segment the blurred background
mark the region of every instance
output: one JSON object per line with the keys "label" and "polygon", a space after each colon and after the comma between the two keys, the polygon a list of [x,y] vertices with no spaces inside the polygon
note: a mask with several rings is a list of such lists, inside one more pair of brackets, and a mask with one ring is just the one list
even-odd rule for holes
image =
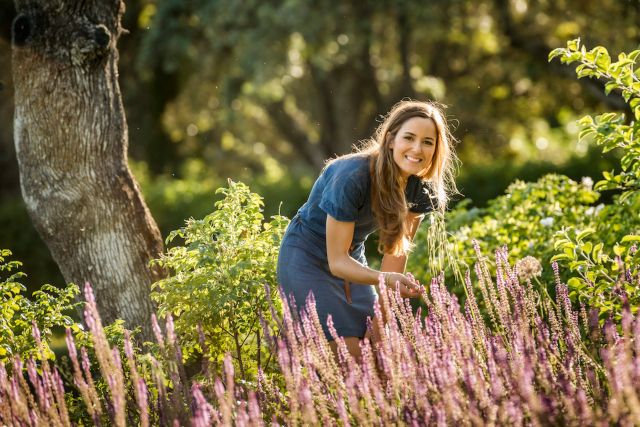
{"label": "blurred background", "polygon": [[[326,158],[349,152],[354,144],[370,136],[382,114],[401,98],[436,100],[448,106],[447,115],[454,128],[461,165],[458,183],[463,198],[478,207],[501,193],[514,179],[533,180],[553,170],[577,179],[589,175],[597,182],[603,170],[613,169],[614,161],[579,139],[575,120],[586,114],[625,109],[620,95],[605,96],[598,80],[576,80],[573,68],[547,61],[548,52],[579,36],[587,47],[606,46],[612,54],[637,48],[640,43],[640,0],[399,0],[395,1],[331,0],[128,0],[123,25],[129,32],[119,40],[120,80],[129,128],[129,154],[131,166],[163,235],[181,226],[187,217],[200,217],[213,210],[214,189],[226,185],[227,178],[243,181],[265,198],[266,216],[279,212],[290,217],[303,202]],[[13,110],[10,29],[15,12],[12,0],[0,0],[0,248],[12,249],[15,258],[23,261],[31,290],[45,283],[64,285],[64,281],[41,239],[32,227],[21,198],[12,131]]]}

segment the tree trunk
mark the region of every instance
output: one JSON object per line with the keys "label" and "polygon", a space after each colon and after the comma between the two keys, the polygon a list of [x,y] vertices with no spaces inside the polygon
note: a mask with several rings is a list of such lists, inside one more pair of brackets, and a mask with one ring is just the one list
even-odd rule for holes
{"label": "tree trunk", "polygon": [[3,126],[0,126],[0,204],[2,199],[17,196],[19,186],[18,171],[15,156],[13,140],[13,130],[10,124],[13,113],[13,86],[11,78],[11,66],[10,31],[12,21],[15,16],[15,10],[12,2],[0,2],[0,122]]}
{"label": "tree trunk", "polygon": [[154,308],[149,296],[150,284],[161,276],[161,271],[148,268],[149,261],[163,252],[162,238],[127,164],[127,129],[118,80],[116,43],[122,31],[120,21],[125,8],[122,0],[15,0],[17,14],[12,30],[15,101],[14,136],[23,198],[36,228],[48,246],[66,281],[82,285],[88,281],[93,287],[102,317],[107,323],[121,317],[129,328],[141,325],[145,339],[150,337],[150,317]]}

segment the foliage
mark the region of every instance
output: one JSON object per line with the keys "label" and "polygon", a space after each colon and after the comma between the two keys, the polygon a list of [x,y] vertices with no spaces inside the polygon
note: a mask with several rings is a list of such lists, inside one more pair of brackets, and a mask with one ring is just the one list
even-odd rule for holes
{"label": "foliage", "polygon": [[149,170],[149,166],[143,162],[129,161],[132,171],[139,183],[147,204],[163,235],[167,235],[170,231],[174,230],[184,224],[185,212],[196,217],[204,216],[210,211],[211,203],[211,195],[222,182],[209,173],[205,164],[197,159],[183,163],[178,177],[167,174],[153,176]]}
{"label": "foliage", "polygon": [[[579,183],[560,175],[548,175],[533,183],[517,181],[510,185],[505,194],[489,202],[487,208],[468,208],[463,205],[447,214],[448,231],[452,234],[448,240],[452,246],[449,250],[455,254],[455,261],[440,265],[451,269],[460,268],[464,271],[470,268],[476,255],[473,240],[478,240],[482,252],[489,252],[505,245],[509,246],[511,256],[516,260],[529,256],[537,257],[544,267],[542,282],[552,283],[553,273],[548,267],[554,254],[554,233],[564,227],[574,226],[585,228],[593,225],[596,210],[593,206],[600,194],[592,189],[589,180]],[[430,261],[432,241],[436,238],[428,227],[421,227],[416,237],[416,248],[408,263],[408,270],[419,276],[423,274],[430,278],[440,273],[433,269],[434,263]],[[459,297],[465,294],[460,280],[454,280],[452,271],[448,271],[449,283],[456,283],[452,289]]]}
{"label": "foliage", "polygon": [[[470,295],[463,310],[440,277],[432,281],[429,295],[422,294],[428,310],[426,318],[415,316],[407,301],[380,284],[386,324],[374,349],[367,338],[361,343],[362,359],[358,362],[351,357],[342,338],[337,338],[337,357],[332,352],[321,328],[312,299],[299,318],[284,304],[281,336],[268,335],[278,343],[278,362],[284,379],[281,388],[260,373],[255,391],[237,383],[230,357],[225,360],[223,377],[214,378],[205,366],[205,378],[211,386],[185,377],[180,348],[171,316],[167,315],[166,334],[155,324],[157,345],[164,349],[164,361],[147,354],[150,376],[127,335],[121,349],[108,344],[90,287],[85,286],[85,313],[101,377],[107,379],[108,392],[98,393],[85,348],[77,348],[70,330],[66,333],[75,387],[65,389],[58,369],[47,360],[26,362],[26,378],[19,359],[14,359],[10,374],[5,363],[0,363],[0,423],[9,425],[70,424],[68,401],[85,409],[84,423],[119,426],[130,425],[263,425],[274,422],[285,425],[341,424],[345,425],[430,424],[571,425],[632,425],[640,422],[640,415],[631,403],[639,398],[637,366],[640,360],[633,338],[640,333],[640,318],[624,310],[620,335],[611,321],[601,328],[591,314],[571,309],[566,286],[557,281],[557,300],[543,299],[544,317],[535,309],[539,296],[528,278],[520,279],[520,267],[508,265],[506,249],[496,252],[497,276],[492,278],[482,254],[475,266],[476,284],[468,274],[465,283]],[[487,301],[492,327],[480,316],[474,291]],[[380,304],[376,304],[376,322],[384,322]],[[589,345],[583,339],[588,333],[592,338]]]}
{"label": "foliage", "polygon": [[576,39],[568,42],[567,47],[553,50],[549,55],[550,60],[557,57],[564,63],[580,62],[576,69],[578,78],[589,77],[605,81],[605,93],[619,92],[627,104],[635,119],[628,121],[623,113],[605,113],[594,117],[585,115],[579,122],[583,129],[580,133],[580,138],[591,138],[605,152],[617,149],[623,152],[619,172],[604,172],[603,177],[594,187],[599,190],[616,190],[621,193],[614,197],[614,203],[601,211],[594,226],[585,229],[574,225],[559,232],[555,245],[560,252],[553,258],[566,262],[568,267],[578,275],[569,280],[573,295],[600,309],[601,318],[612,316],[621,319],[623,305],[630,304],[634,312],[640,302],[640,291],[634,286],[632,277],[637,274],[637,247],[636,242],[640,241],[640,222],[635,214],[640,207],[640,70],[637,66],[640,50],[619,54],[617,60],[613,62],[607,49],[601,46],[588,50]]}
{"label": "foliage", "polygon": [[[613,150],[603,155],[602,151],[598,148],[588,144],[586,140],[582,140],[574,145],[581,147],[587,146],[586,153],[582,154],[570,146],[563,149],[564,155],[568,155],[568,159],[560,164],[547,161],[529,160],[523,163],[512,159],[503,159],[497,158],[487,162],[482,161],[476,162],[466,161],[460,169],[459,174],[456,178],[456,185],[464,197],[461,202],[468,201],[476,208],[486,207],[489,201],[504,194],[508,186],[516,180],[527,182],[537,181],[544,176],[550,174],[564,175],[575,181],[581,181],[583,177],[596,181],[601,177],[602,171],[610,170],[620,163],[620,155],[619,150]],[[578,140],[578,133],[576,129],[575,135],[570,135]],[[459,227],[451,226],[450,230],[455,230]]]}
{"label": "foliage", "polygon": [[563,63],[581,62],[576,69],[578,78],[588,77],[606,80],[605,91],[607,95],[613,91],[620,92],[636,120],[626,124],[625,114],[607,113],[594,117],[586,116],[579,120],[584,129],[579,133],[581,138],[592,136],[596,144],[602,146],[604,153],[618,147],[625,153],[621,160],[622,171],[617,174],[610,172],[604,174],[605,179],[596,185],[596,189],[619,189],[624,191],[619,198],[621,203],[640,189],[640,142],[637,137],[640,133],[640,68],[635,69],[640,55],[640,50],[635,50],[627,54],[623,52],[618,55],[618,61],[613,62],[607,50],[603,46],[598,46],[588,51],[585,47],[580,45],[580,39],[575,39],[567,43],[567,48],[557,48],[549,54],[549,60],[559,56]]}
{"label": "foliage", "polygon": [[[263,222],[261,196],[251,192],[245,184],[229,181],[229,187],[217,190],[225,197],[215,204],[216,210],[201,220],[189,219],[185,227],[170,233],[167,239],[168,243],[178,237],[184,240],[185,245],[172,248],[156,262],[171,272],[169,277],[154,283],[152,297],[158,302],[160,315],[172,314],[176,320],[176,326],[187,358],[194,352],[202,352],[206,358],[211,359],[216,367],[221,365],[225,352],[231,352],[243,379],[255,378],[257,368],[269,369],[269,364],[275,362],[263,336],[260,318],[269,319],[266,315],[269,311],[267,288],[273,294],[277,288],[275,269],[279,244],[288,220],[281,216],[274,216],[271,222]],[[204,337],[204,343],[200,345],[200,334]]]}
{"label": "foliage", "polygon": [[73,300],[78,293],[78,287],[72,284],[63,289],[59,289],[50,285],[43,285],[41,289],[32,293],[34,298],[30,299],[23,295],[27,288],[19,281],[26,275],[18,270],[23,263],[15,260],[6,260],[12,253],[6,249],[0,249],[0,362],[6,362],[18,355],[24,359],[28,357],[45,358],[54,358],[53,351],[47,346],[37,350],[32,332],[34,325],[38,328],[42,337],[47,341],[51,336],[54,328],[65,326],[79,328],[67,313],[78,305]]}
{"label": "foliage", "polygon": [[601,319],[613,317],[618,321],[622,321],[623,307],[628,306],[632,312],[636,313],[640,304],[640,289],[634,282],[634,278],[640,274],[638,267],[640,259],[637,248],[637,243],[640,239],[640,235],[627,235],[621,238],[619,243],[614,244],[612,252],[606,253],[604,244],[593,238],[597,230],[590,228],[579,231],[571,227],[558,232],[555,246],[559,253],[552,258],[564,262],[577,275],[568,279],[568,283],[573,298],[592,307],[599,309]]}
{"label": "foliage", "polygon": [[[467,264],[474,252],[471,238],[478,239],[483,250],[508,245],[515,260],[534,255],[546,266],[552,261],[558,261],[567,267],[562,276],[568,283],[571,297],[575,303],[585,303],[599,310],[601,320],[611,317],[621,321],[623,305],[629,304],[634,313],[640,301],[640,291],[632,285],[637,255],[636,242],[640,240],[640,218],[635,214],[640,208],[640,72],[635,66],[640,50],[618,56],[618,61],[613,63],[607,50],[601,47],[588,50],[577,40],[572,40],[563,48],[552,51],[548,58],[560,57],[564,63],[581,62],[576,69],[579,77],[593,77],[605,81],[605,93],[615,92],[621,94],[636,119],[627,122],[624,114],[606,113],[595,117],[587,116],[578,121],[583,129],[578,135],[581,140],[591,139],[606,152],[616,150],[621,154],[618,171],[604,172],[604,179],[593,185],[593,180],[587,175],[579,185],[563,176],[549,175],[534,183],[516,182],[509,187],[505,195],[491,201],[487,208],[467,210],[463,205],[449,214],[449,229],[453,234],[451,241],[458,253],[458,261]],[[418,272],[428,257],[429,244],[423,244],[409,265],[410,270],[415,264]],[[616,192],[607,195],[611,202],[594,205],[602,192]],[[552,272],[546,267],[543,271],[543,282],[550,283]],[[426,230],[417,235],[421,242],[432,238]],[[462,295],[459,283],[452,289]],[[428,275],[433,275],[434,271],[424,271]]]}
{"label": "foliage", "polygon": [[[640,10],[635,1],[602,0],[598,4],[576,0],[561,3],[519,0],[517,8],[500,6],[495,0],[431,2],[368,2],[362,5],[333,1],[322,4],[297,0],[276,3],[249,1],[229,6],[227,1],[128,0],[123,26],[132,33],[119,39],[120,79],[127,116],[131,157],[148,163],[153,196],[143,188],[146,200],[164,235],[182,225],[185,211],[198,218],[208,213],[208,193],[223,184],[227,177],[244,182],[265,197],[266,216],[276,211],[283,194],[287,195],[282,211],[287,216],[303,201],[309,186],[300,192],[298,176],[314,177],[325,157],[321,152],[314,163],[304,153],[321,145],[336,144],[328,156],[348,151],[352,144],[372,133],[376,116],[387,111],[390,104],[405,96],[437,99],[449,105],[448,112],[453,123],[460,122],[455,132],[465,167],[459,180],[463,191],[478,207],[500,194],[513,179],[534,180],[546,172],[562,173],[578,180],[583,175],[556,169],[572,152],[593,178],[609,167],[575,149],[573,118],[602,106],[619,104],[618,98],[598,96],[597,81],[573,81],[570,70],[545,61],[546,53],[561,40],[581,34],[617,49],[629,49],[638,44]],[[0,41],[0,84],[5,83],[0,100],[0,240],[22,260],[32,283],[64,284],[64,280],[30,221],[21,200],[12,138],[13,98],[9,36]],[[214,178],[201,181],[204,192],[184,172],[195,157]],[[9,34],[14,12],[13,1],[0,2],[0,20]],[[260,178],[277,169],[286,177],[268,188],[260,188]],[[549,144],[545,149],[535,146],[539,140]],[[295,190],[295,202],[288,196]]]}

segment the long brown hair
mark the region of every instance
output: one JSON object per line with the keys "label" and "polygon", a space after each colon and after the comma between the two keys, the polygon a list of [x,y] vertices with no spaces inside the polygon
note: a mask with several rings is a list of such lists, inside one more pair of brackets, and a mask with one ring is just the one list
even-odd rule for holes
{"label": "long brown hair", "polygon": [[429,181],[431,191],[436,201],[434,208],[442,212],[446,209],[450,194],[457,192],[454,177],[457,161],[453,148],[454,139],[449,130],[442,106],[434,102],[425,102],[409,100],[404,100],[397,103],[384,118],[372,136],[356,154],[369,156],[370,161],[372,209],[379,228],[379,251],[401,256],[410,248],[406,218],[408,212],[403,183],[399,169],[394,160],[390,145],[402,124],[413,117],[421,117],[430,119],[435,123],[437,136],[432,162],[419,176],[423,181]]}

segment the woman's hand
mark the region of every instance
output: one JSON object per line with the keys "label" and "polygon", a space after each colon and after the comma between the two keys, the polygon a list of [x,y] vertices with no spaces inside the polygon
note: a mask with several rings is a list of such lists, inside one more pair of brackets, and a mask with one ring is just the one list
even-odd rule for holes
{"label": "woman's hand", "polygon": [[404,298],[415,298],[420,296],[425,289],[410,273],[406,274],[394,272],[384,272],[383,274],[386,287],[396,290],[396,286],[399,286],[400,295]]}

